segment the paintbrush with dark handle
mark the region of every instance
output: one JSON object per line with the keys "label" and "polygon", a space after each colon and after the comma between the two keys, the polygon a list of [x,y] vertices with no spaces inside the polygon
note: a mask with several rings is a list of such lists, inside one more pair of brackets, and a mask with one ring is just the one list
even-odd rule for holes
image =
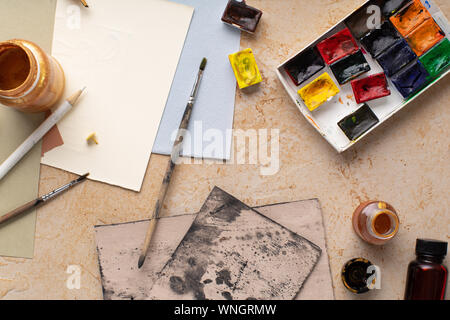
{"label": "paintbrush with dark handle", "polygon": [[84,181],[85,181],[89,174],[89,173],[84,175],[59,188],[58,188],[51,192],[38,198],[27,203],[23,205],[0,217],[0,224],[1,224],[9,220],[22,214],[28,210],[34,208],[36,208],[44,204],[51,199],[61,194],[67,190]]}
{"label": "paintbrush with dark handle", "polygon": [[144,242],[138,263],[138,267],[141,268],[144,263],[149,246],[156,227],[157,222],[170,182],[172,174],[179,156],[183,140],[183,131],[187,129],[199,87],[207,61],[204,57],[200,65],[196,80],[190,97],[184,112],[173,147],[172,151],[163,181],[151,219]]}

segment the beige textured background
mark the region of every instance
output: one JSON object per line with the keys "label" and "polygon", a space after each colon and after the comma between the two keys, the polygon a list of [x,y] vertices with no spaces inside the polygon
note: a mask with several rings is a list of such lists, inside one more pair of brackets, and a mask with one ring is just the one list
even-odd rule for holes
{"label": "beige textured background", "polygon": [[[247,0],[265,13],[255,36],[243,34],[241,48],[252,47],[265,82],[256,90],[244,93],[238,91],[234,125],[236,129],[279,128],[281,168],[277,175],[264,177],[259,175],[259,167],[251,165],[183,165],[177,168],[168,195],[165,215],[197,211],[215,184],[252,206],[319,197],[323,208],[336,299],[401,299],[403,295],[407,264],[414,256],[415,238],[430,237],[448,241],[450,216],[448,195],[450,167],[448,161],[450,155],[448,102],[450,98],[450,76],[444,79],[379,128],[356,147],[340,155],[305,121],[280,84],[274,72],[277,65],[309,43],[365,1],[363,0],[282,0]],[[34,259],[0,258],[0,299],[100,299],[102,295],[95,246],[93,225],[115,223],[147,218],[154,204],[167,160],[164,156],[152,155],[142,190],[139,194],[99,183],[88,181],[38,211],[37,228]],[[376,247],[365,244],[353,233],[351,225],[352,210],[361,202],[370,199],[381,199],[389,202],[398,210],[402,225],[398,236],[386,246]],[[364,256],[382,268],[382,289],[357,297],[347,292],[340,281],[340,269],[349,258]],[[41,169],[40,193],[45,193],[73,178],[72,174],[44,166]],[[67,267],[72,264],[82,266],[81,290],[66,289]],[[450,1],[435,0],[447,16],[450,17]]]}

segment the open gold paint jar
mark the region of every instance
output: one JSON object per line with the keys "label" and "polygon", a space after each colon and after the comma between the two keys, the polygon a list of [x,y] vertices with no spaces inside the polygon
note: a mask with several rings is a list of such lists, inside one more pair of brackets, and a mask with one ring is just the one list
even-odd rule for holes
{"label": "open gold paint jar", "polygon": [[0,103],[15,108],[20,111],[34,113],[49,110],[61,97],[64,90],[65,82],[64,72],[59,63],[34,43],[26,40],[15,39],[7,41],[0,42]]}
{"label": "open gold paint jar", "polygon": [[396,210],[391,205],[383,201],[369,201],[364,203],[363,203],[354,211],[352,221],[354,230],[360,238],[369,243],[377,245],[382,245],[393,239],[398,232],[400,222]]}

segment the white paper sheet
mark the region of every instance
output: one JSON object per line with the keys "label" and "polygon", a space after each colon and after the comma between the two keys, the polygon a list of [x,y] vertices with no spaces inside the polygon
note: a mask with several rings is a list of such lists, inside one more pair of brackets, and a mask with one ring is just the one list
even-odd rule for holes
{"label": "white paper sheet", "polygon": [[[78,2],[69,0],[60,0],[57,5],[53,49],[53,54],[65,69],[67,83],[66,96],[87,85],[87,89],[76,107],[65,116],[58,126],[65,144],[48,152],[43,158],[41,163],[79,174],[90,172],[90,179],[96,180],[136,191],[140,190],[160,121],[193,13],[193,8],[164,0],[97,0],[89,2],[89,9],[82,8]],[[85,138],[93,132],[97,133],[99,145],[88,145]]]}

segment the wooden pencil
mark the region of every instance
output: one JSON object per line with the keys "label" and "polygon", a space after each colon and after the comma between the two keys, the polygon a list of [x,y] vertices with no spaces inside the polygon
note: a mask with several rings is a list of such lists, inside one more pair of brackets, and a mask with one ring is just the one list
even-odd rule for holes
{"label": "wooden pencil", "polygon": [[173,147],[171,155],[157,200],[146,235],[139,259],[138,263],[138,267],[141,268],[145,261],[148,249],[158,221],[161,209],[163,205],[174,169],[178,158],[180,155],[180,150],[182,146],[183,138],[183,131],[187,129],[192,112],[195,100],[207,61],[204,57],[200,65],[196,80],[190,97],[184,112]]}
{"label": "wooden pencil", "polygon": [[81,0],[81,4],[82,3],[84,7],[88,8],[89,6],[85,0]]}

